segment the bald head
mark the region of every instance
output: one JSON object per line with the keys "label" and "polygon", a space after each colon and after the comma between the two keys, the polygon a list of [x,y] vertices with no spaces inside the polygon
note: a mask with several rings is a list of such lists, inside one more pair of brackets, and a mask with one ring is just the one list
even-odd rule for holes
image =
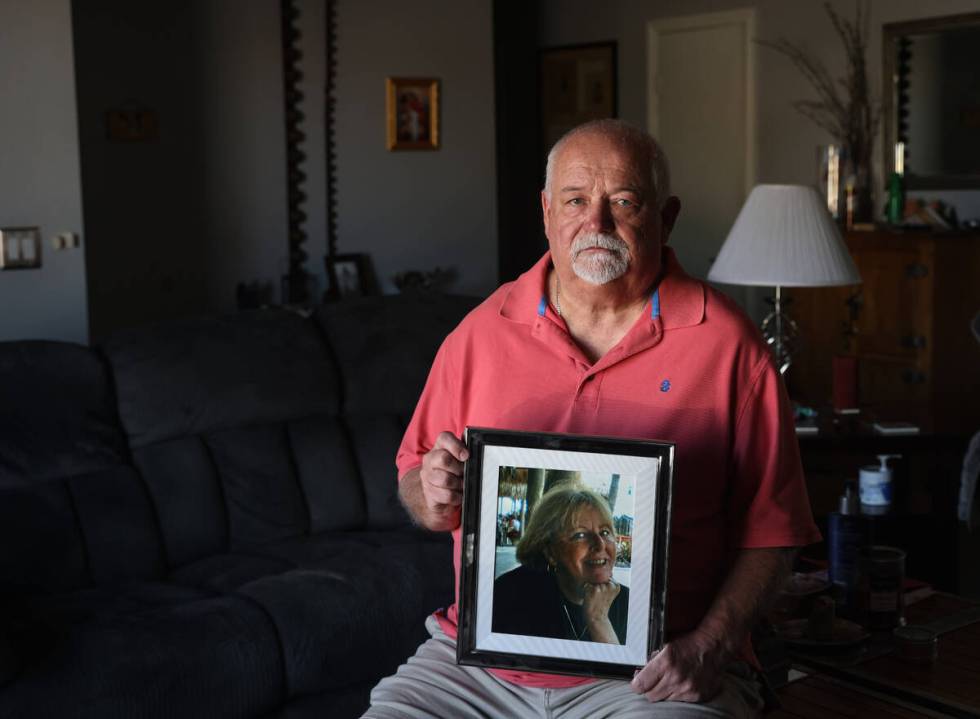
{"label": "bald head", "polygon": [[574,128],[561,137],[550,150],[547,159],[544,192],[551,198],[554,169],[558,158],[564,149],[575,140],[588,136],[598,136],[608,140],[626,149],[628,154],[633,157],[639,166],[649,173],[656,207],[661,210],[670,195],[670,181],[668,160],[658,142],[646,132],[624,121],[615,119],[602,119],[589,122]]}

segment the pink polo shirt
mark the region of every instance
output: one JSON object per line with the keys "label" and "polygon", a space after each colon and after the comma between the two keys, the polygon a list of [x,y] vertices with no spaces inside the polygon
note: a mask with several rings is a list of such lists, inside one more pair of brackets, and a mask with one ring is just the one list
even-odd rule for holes
{"label": "pink polo shirt", "polygon": [[[706,612],[725,577],[735,552],[741,548],[801,546],[820,540],[809,505],[790,405],[781,379],[753,323],[727,296],[686,275],[669,247],[664,249],[665,275],[641,316],[617,345],[592,365],[547,302],[546,281],[551,262],[548,254],[515,281],[502,286],[462,321],[442,344],[397,455],[398,477],[417,467],[442,430],[461,436],[467,426],[667,440],[676,443],[666,627],[668,637],[694,629]],[[569,687],[589,679],[500,670],[496,674],[521,684],[544,687]],[[457,604],[436,615],[447,634],[456,637]],[[453,531],[457,603],[459,598],[460,528]]]}

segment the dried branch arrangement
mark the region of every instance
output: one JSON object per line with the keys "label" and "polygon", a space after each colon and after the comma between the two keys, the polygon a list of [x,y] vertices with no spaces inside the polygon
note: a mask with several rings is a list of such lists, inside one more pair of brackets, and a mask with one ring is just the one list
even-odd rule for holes
{"label": "dried branch arrangement", "polygon": [[824,64],[810,52],[783,38],[773,42],[758,40],[760,44],[774,50],[787,57],[817,92],[819,100],[798,100],[791,103],[794,108],[817,125],[826,130],[839,142],[847,148],[854,164],[869,171],[874,138],[877,132],[881,114],[880,102],[875,102],[872,98],[867,75],[866,55],[868,42],[868,14],[864,2],[857,0],[854,22],[841,17],[828,2],[823,3],[826,11],[844,47],[847,60],[846,75],[835,80]]}

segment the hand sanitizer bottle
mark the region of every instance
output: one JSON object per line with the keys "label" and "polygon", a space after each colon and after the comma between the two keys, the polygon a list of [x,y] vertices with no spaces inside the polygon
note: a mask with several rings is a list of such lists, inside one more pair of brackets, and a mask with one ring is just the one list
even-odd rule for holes
{"label": "hand sanitizer bottle", "polygon": [[865,466],[860,469],[859,480],[861,511],[867,514],[881,514],[887,511],[892,502],[893,494],[892,472],[887,463],[889,459],[899,458],[903,455],[895,454],[877,455],[881,466]]}

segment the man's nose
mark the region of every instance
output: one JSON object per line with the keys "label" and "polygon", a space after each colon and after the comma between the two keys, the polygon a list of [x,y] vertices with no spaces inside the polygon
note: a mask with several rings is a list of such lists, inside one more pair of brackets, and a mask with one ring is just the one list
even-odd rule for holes
{"label": "man's nose", "polygon": [[595,232],[608,232],[614,229],[610,203],[604,199],[589,204],[588,229]]}

